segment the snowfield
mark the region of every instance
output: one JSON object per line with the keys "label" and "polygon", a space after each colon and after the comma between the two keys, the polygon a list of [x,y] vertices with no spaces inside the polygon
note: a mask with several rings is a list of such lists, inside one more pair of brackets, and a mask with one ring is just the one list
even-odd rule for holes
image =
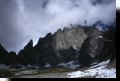
{"label": "snowfield", "polygon": [[92,77],[97,78],[116,78],[116,69],[112,68],[110,69],[106,68],[106,67],[109,62],[109,60],[104,62],[103,62],[97,65],[90,67],[90,69],[84,71],[80,71],[72,72],[68,73],[68,76],[71,78],[80,78],[87,77],[91,77],[94,78]]}
{"label": "snowfield", "polygon": [[51,67],[51,65],[47,63],[46,64],[44,67]]}

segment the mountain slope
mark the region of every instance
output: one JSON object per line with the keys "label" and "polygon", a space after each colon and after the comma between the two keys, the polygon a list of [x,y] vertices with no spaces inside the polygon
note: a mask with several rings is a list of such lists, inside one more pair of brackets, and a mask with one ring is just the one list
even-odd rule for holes
{"label": "mountain slope", "polygon": [[[114,61],[116,58],[116,45],[115,32],[116,34],[115,28],[109,27],[111,28],[107,30],[102,32],[103,31],[100,31],[94,27],[81,26],[77,26],[75,27],[69,28],[65,28],[62,30],[60,29],[53,34],[49,33],[44,37],[39,39],[38,43],[33,47],[33,42],[31,39],[30,41],[17,55],[13,52],[8,53],[0,44],[0,64],[6,64],[10,65],[10,64],[14,65],[18,65],[19,64],[27,66],[28,65],[32,65],[42,67],[46,66],[46,64],[52,67],[58,67],[59,64],[66,64],[72,61],[74,66],[79,65],[82,67],[83,66],[88,66],[95,62],[99,63],[100,62],[110,59],[112,60],[110,62]],[[9,60],[4,60],[7,59]]]}
{"label": "mountain slope", "polygon": [[[53,34],[49,33],[43,38],[40,38],[37,44],[33,47],[32,45],[32,41],[31,41],[26,45],[24,49],[19,52],[18,57],[19,58],[21,58],[20,64],[28,65],[28,64],[32,65],[36,65],[42,67],[46,65],[47,64],[54,66],[56,66],[61,63],[66,63],[72,61],[76,62],[74,63],[79,63],[80,65],[87,66],[94,62],[101,62],[108,59],[113,58],[112,56],[116,57],[115,56],[115,50],[112,49],[114,49],[113,46],[115,46],[114,44],[108,41],[111,41],[115,42],[113,40],[114,36],[115,37],[114,33],[116,32],[109,30],[103,32],[93,27],[88,27],[76,26],[78,27],[69,28],[65,28],[62,30],[60,29]],[[108,37],[110,33],[113,38],[111,38]],[[110,51],[114,51],[112,52],[110,54]],[[112,32],[109,32],[110,31]]]}

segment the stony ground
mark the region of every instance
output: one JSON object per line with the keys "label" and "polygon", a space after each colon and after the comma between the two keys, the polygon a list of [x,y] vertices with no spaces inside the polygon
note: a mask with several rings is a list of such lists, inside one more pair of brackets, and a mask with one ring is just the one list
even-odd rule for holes
{"label": "stony ground", "polygon": [[20,78],[69,78],[69,77],[66,72],[62,72],[64,73],[48,73],[42,74],[30,75],[20,76]]}
{"label": "stony ground", "polygon": [[0,72],[1,70],[0,77],[4,77],[17,78],[69,78],[70,76],[69,77],[68,72],[73,72],[81,69],[82,70],[86,69],[87,68],[83,68],[73,69],[75,70],[68,68],[48,68],[44,69],[40,69],[30,70],[25,70],[11,69],[7,70],[9,69],[1,69]]}
{"label": "stony ground", "polygon": [[[4,68],[0,69],[0,77],[15,78],[116,78],[116,68],[110,66],[109,65],[108,62],[109,64],[109,60],[104,62],[103,62],[96,65],[90,67],[78,68],[74,69],[66,68],[51,68],[35,69],[2,69]],[[109,68],[107,67],[109,66],[110,67]]]}

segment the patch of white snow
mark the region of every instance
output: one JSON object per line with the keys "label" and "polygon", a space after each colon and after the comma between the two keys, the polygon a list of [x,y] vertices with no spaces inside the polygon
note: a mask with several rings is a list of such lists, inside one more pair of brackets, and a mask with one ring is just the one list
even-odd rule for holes
{"label": "patch of white snow", "polygon": [[103,36],[98,36],[98,38],[103,38]]}
{"label": "patch of white snow", "polygon": [[98,64],[91,67],[89,68],[93,68],[101,66],[105,66],[106,68],[107,64],[111,61],[109,60],[102,62]]}
{"label": "patch of white snow", "polygon": [[71,78],[78,78],[87,77],[85,76],[89,77],[90,75],[90,77],[101,78],[116,78],[116,69],[113,68],[109,69],[106,68],[106,64],[110,63],[109,62],[109,60],[105,62],[103,62],[87,70],[83,71],[79,71],[68,73],[68,76]]}
{"label": "patch of white snow", "polygon": [[74,64],[74,61],[71,61],[67,63],[62,63],[57,65],[59,66],[68,67],[68,68],[75,69],[81,66],[78,64]]}
{"label": "patch of white snow", "polygon": [[44,67],[51,67],[51,65],[47,63],[46,64]]}

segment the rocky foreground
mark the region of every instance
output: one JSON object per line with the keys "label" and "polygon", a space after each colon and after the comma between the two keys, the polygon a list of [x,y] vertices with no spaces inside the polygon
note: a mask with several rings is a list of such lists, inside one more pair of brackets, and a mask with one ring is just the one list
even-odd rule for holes
{"label": "rocky foreground", "polygon": [[113,67],[109,66],[109,64],[110,60],[109,60],[102,62],[96,65],[94,65],[90,67],[79,68],[75,69],[65,68],[52,68],[36,69],[12,69],[14,68],[10,69],[9,68],[8,66],[6,69],[3,69],[9,71],[9,76],[7,73],[0,74],[0,76],[3,75],[1,76],[6,77],[6,75],[11,78],[11,77],[14,78],[116,78],[116,65],[112,66]]}

